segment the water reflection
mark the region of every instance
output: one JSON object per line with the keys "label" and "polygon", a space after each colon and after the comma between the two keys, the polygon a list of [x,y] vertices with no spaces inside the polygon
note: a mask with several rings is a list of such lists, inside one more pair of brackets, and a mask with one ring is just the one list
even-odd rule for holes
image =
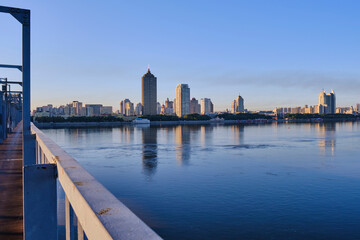
{"label": "water reflection", "polygon": [[143,143],[142,150],[142,154],[143,170],[144,174],[148,176],[152,176],[156,172],[157,162],[157,128],[149,127],[147,128],[142,128],[142,145]]}
{"label": "water reflection", "polygon": [[65,132],[64,133],[65,141],[71,145],[73,146],[77,146],[79,142],[81,142],[85,145],[90,145],[99,141],[99,136],[100,136],[104,135],[109,137],[112,138],[113,130],[112,128],[67,128],[65,129],[60,129]]}
{"label": "water reflection", "polygon": [[213,131],[214,127],[210,125],[203,125],[205,126],[201,126],[200,130],[201,138],[201,145],[203,148],[211,146],[213,143]]}
{"label": "water reflection", "polygon": [[335,122],[331,122],[329,123],[320,123],[316,125],[317,130],[319,138],[318,141],[318,145],[323,155],[325,155],[330,154],[328,155],[334,156],[335,152],[335,147],[336,143],[335,138],[336,140],[336,124]]}
{"label": "water reflection", "polygon": [[134,127],[132,126],[126,126],[119,128],[120,134],[120,136],[121,142],[129,144],[133,142],[134,140]]}
{"label": "water reflection", "polygon": [[239,145],[243,145],[244,143],[244,125],[232,125],[231,128],[233,134],[234,144]]}
{"label": "water reflection", "polygon": [[175,132],[176,152],[176,158],[179,164],[183,165],[187,165],[189,163],[190,157],[191,148],[190,145],[190,127],[185,125],[180,125],[175,128]]}

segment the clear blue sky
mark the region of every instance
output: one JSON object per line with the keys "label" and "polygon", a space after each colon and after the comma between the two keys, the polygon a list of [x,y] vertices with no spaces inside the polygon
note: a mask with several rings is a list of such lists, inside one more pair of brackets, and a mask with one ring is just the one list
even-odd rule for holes
{"label": "clear blue sky", "polygon": [[[1,5],[27,8],[32,10],[32,107],[50,103],[58,105],[77,100],[87,103],[100,103],[114,106],[117,110],[120,100],[127,98],[136,103],[141,100],[141,77],[146,71],[149,63],[152,72],[158,79],[158,101],[162,103],[168,97],[173,100],[177,83],[188,83],[191,89],[191,97],[201,98],[208,97],[213,100],[216,111],[230,108],[231,101],[240,93],[245,100],[245,107],[251,110],[268,109],[279,106],[317,105],[317,97],[322,88],[329,92],[333,88],[337,95],[337,106],[350,106],[360,102],[360,1],[303,0],[223,1],[200,0],[162,1],[78,1],[2,0]],[[0,14],[1,37],[0,44],[0,63],[21,64],[21,29],[19,24],[7,14]],[[0,76],[12,79],[21,78],[17,71],[0,70]]]}

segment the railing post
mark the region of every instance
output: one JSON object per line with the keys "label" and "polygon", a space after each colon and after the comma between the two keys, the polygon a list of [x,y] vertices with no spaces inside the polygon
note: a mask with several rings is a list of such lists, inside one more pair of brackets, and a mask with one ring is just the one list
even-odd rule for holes
{"label": "railing post", "polygon": [[78,219],[77,225],[77,229],[78,235],[77,233],[78,237],[77,240],[84,240],[84,232],[80,222],[79,221]]}
{"label": "railing post", "polygon": [[75,234],[74,217],[74,212],[72,207],[66,195],[65,198],[65,226],[66,236],[66,240],[75,240]]}
{"label": "railing post", "polygon": [[3,93],[4,92],[0,91],[0,144],[2,143],[4,138],[3,131],[3,126],[5,123],[3,117]]}
{"label": "railing post", "polygon": [[26,165],[23,172],[25,181],[24,182],[24,239],[28,240],[57,239],[57,204],[56,181],[56,164],[39,164],[37,165]]}

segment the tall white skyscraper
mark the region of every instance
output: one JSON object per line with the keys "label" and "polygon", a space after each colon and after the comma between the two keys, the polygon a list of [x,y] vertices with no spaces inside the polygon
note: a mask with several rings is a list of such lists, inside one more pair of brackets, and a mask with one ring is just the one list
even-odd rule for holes
{"label": "tall white skyscraper", "polygon": [[232,103],[231,108],[231,112],[233,113],[237,113],[244,112],[244,99],[239,95]]}
{"label": "tall white skyscraper", "polygon": [[201,114],[207,114],[211,113],[211,100],[208,98],[202,98],[200,103],[201,107]]}
{"label": "tall white skyscraper", "polygon": [[188,85],[189,84],[178,84],[176,90],[176,104],[175,102],[176,110],[176,115],[180,117],[190,113],[190,89]]}
{"label": "tall white skyscraper", "polygon": [[320,114],[324,114],[328,113],[332,114],[336,113],[336,100],[334,91],[332,89],[331,93],[327,93],[323,90],[319,95],[318,113]]}

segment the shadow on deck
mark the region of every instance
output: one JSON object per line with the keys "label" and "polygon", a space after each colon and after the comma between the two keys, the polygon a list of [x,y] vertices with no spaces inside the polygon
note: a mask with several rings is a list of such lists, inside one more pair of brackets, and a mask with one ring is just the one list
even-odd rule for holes
{"label": "shadow on deck", "polygon": [[15,239],[23,240],[23,205],[22,182],[22,127],[20,123],[13,133],[9,134],[7,139],[0,146],[0,239],[12,240]]}

